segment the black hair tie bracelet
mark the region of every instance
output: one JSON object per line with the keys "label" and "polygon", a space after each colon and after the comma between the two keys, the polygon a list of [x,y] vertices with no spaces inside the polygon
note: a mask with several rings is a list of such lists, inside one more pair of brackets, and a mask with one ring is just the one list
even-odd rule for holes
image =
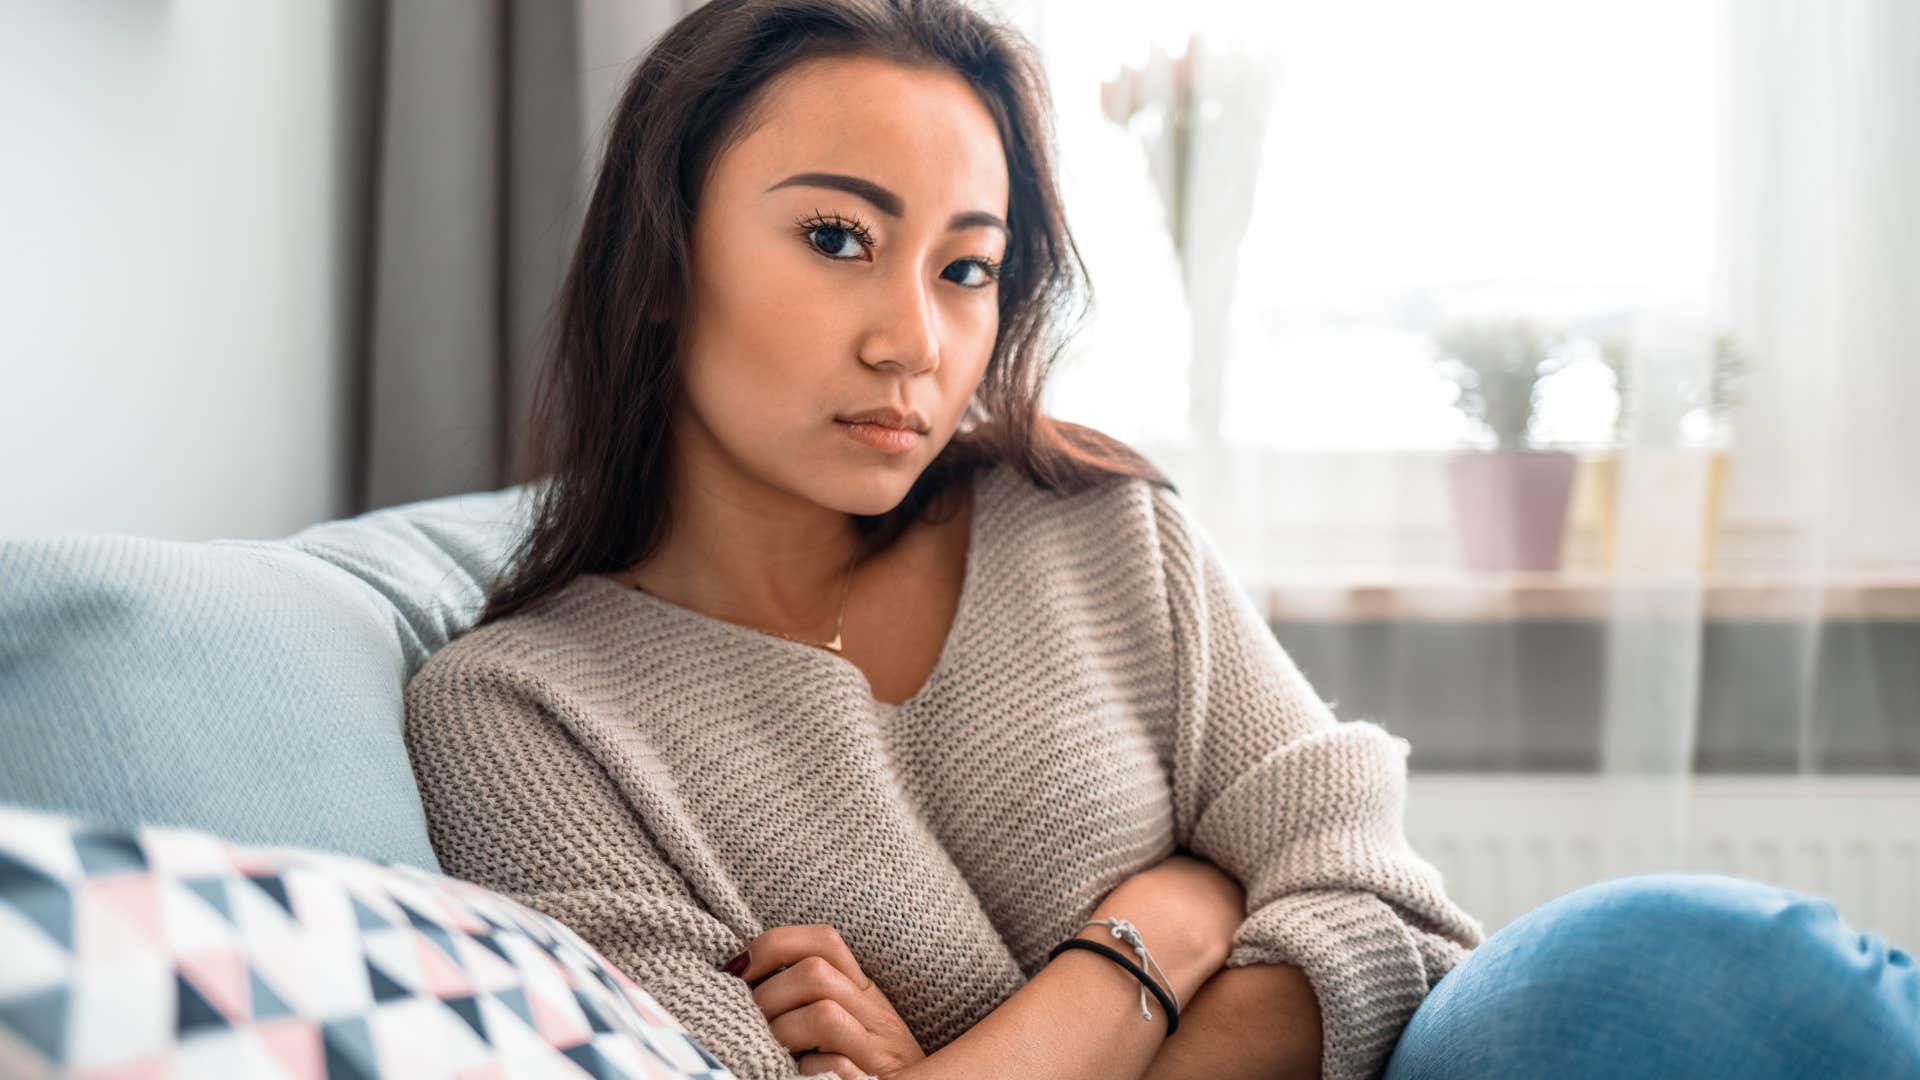
{"label": "black hair tie bracelet", "polygon": [[1138,965],[1117,950],[1103,944],[1083,938],[1076,937],[1065,940],[1051,950],[1048,957],[1049,962],[1065,951],[1072,949],[1085,949],[1097,952],[1108,957],[1131,973],[1161,1004],[1167,1019],[1167,1036],[1171,1037],[1178,1028],[1179,1020],[1178,1011],[1166,992]]}

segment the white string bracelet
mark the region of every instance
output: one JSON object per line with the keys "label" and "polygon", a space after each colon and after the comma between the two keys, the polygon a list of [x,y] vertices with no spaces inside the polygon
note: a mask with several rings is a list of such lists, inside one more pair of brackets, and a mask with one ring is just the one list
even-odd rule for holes
{"label": "white string bracelet", "polygon": [[[1083,924],[1082,930],[1088,926],[1101,925],[1108,926],[1113,937],[1129,945],[1140,959],[1144,967],[1153,972],[1172,999],[1176,1014],[1180,1006],[1177,993],[1172,986],[1171,982],[1149,952],[1138,929],[1128,920],[1116,917],[1107,919],[1091,920]],[[1140,997],[1143,1019],[1150,1018],[1147,988],[1143,985],[1140,990]]]}

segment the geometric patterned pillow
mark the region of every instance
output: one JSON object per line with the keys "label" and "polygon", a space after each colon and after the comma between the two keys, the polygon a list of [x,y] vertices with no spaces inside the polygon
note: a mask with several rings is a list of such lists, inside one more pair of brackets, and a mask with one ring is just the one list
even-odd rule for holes
{"label": "geometric patterned pillow", "polygon": [[70,817],[0,806],[0,1077],[141,1078],[153,1077],[462,1078],[576,1077],[721,1080],[732,1076],[656,1001],[561,922],[477,885],[412,867],[305,849],[239,847],[202,831],[155,827],[129,831],[93,825]]}

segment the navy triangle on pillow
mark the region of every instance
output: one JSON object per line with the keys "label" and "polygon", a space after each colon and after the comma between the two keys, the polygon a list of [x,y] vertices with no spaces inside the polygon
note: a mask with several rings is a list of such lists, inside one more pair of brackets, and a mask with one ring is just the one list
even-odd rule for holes
{"label": "navy triangle on pillow", "polygon": [[175,971],[176,995],[176,1017],[175,1028],[177,1035],[184,1037],[206,1028],[226,1028],[230,1023],[181,972]]}

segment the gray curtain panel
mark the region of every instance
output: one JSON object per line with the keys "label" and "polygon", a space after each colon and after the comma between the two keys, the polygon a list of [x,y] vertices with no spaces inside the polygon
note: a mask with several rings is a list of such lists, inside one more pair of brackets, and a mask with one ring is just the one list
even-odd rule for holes
{"label": "gray curtain panel", "polygon": [[682,0],[386,0],[366,23],[373,93],[364,95],[363,130],[372,144],[361,294],[353,512],[507,485],[538,358],[534,347],[572,250],[605,120],[625,75],[655,37],[690,5]]}
{"label": "gray curtain panel", "polygon": [[504,484],[515,418],[523,408],[533,331],[558,282],[564,233],[574,216],[578,135],[574,5],[531,0],[394,0],[387,9],[383,91],[380,95],[368,350],[364,400],[361,510]]}

